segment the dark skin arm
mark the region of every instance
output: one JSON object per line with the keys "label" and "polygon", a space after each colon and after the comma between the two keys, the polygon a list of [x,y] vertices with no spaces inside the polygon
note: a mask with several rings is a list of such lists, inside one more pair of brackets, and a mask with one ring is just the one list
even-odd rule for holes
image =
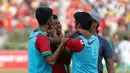
{"label": "dark skin arm", "polygon": [[[55,27],[54,29],[54,26],[52,26],[51,29],[48,30],[48,33],[51,34],[52,37],[49,38],[50,44],[53,45],[57,45],[58,46],[60,44],[61,40],[62,34],[57,35],[58,30],[57,32]],[[56,62],[57,63],[61,64],[59,63],[64,64],[65,64],[69,65],[70,63],[71,56],[70,56],[67,54],[66,54],[65,50],[62,50]],[[53,51],[54,51],[54,50],[53,49]],[[62,61],[61,62],[61,60],[62,60]]]}
{"label": "dark skin arm", "polygon": [[[53,54],[54,55],[48,56],[45,57],[45,58],[48,64],[48,65],[53,66],[56,62],[58,58],[60,53],[62,50],[64,46],[65,42],[67,42],[67,38],[66,41],[64,37],[63,36],[62,41],[59,46]],[[50,43],[53,44],[57,41],[54,40],[59,37],[57,36],[55,28],[52,26],[48,31],[48,33],[52,35],[53,38],[49,38]],[[52,24],[52,21],[49,21],[49,24]]]}
{"label": "dark skin arm", "polygon": [[[69,38],[73,38],[73,36],[77,33],[84,35],[86,38],[89,38],[92,34],[89,32],[83,29],[78,28],[78,29],[75,30],[66,34],[65,33],[65,37]],[[49,32],[53,37],[54,38],[49,38],[51,44],[56,44],[56,45],[60,43],[60,39],[62,38],[58,37],[57,33],[56,35],[56,30],[52,25],[52,29],[48,30],[48,34]]]}
{"label": "dark skin arm", "polygon": [[57,49],[53,54],[54,55],[48,56],[45,57],[45,58],[48,64],[48,65],[53,66],[57,60],[57,58],[58,58],[61,51],[62,51],[65,44],[69,39],[70,38],[66,38],[62,37],[62,40],[60,41],[62,41]]}
{"label": "dark skin arm", "polygon": [[114,66],[112,58],[108,59],[105,59],[106,64],[108,73],[115,73]]}
{"label": "dark skin arm", "polygon": [[75,30],[66,34],[65,33],[65,37],[67,37],[71,38],[77,33],[84,35],[87,39],[88,38],[93,34],[83,29],[78,28],[78,29]]}
{"label": "dark skin arm", "polygon": [[55,63],[57,59],[58,58],[61,51],[64,45],[62,44],[60,44],[60,45],[56,51],[54,52],[52,56],[46,56],[45,58],[48,64],[48,65],[53,66]]}
{"label": "dark skin arm", "polygon": [[[70,63],[71,56],[67,54],[66,54],[65,50],[62,50],[59,57],[58,58],[56,62],[57,63],[59,63],[69,65]],[[53,45],[59,45],[61,41],[61,37],[56,38],[58,37],[51,37],[53,38],[49,38],[49,40],[52,46]],[[63,48],[64,48],[64,47],[63,46]],[[61,60],[62,60],[62,61],[61,62]]]}
{"label": "dark skin arm", "polygon": [[69,32],[66,34],[65,33],[65,37],[71,37],[72,38],[77,32],[77,30],[73,30],[75,31]]}
{"label": "dark skin arm", "polygon": [[59,38],[49,38],[50,44],[59,45],[61,41],[61,39]]}

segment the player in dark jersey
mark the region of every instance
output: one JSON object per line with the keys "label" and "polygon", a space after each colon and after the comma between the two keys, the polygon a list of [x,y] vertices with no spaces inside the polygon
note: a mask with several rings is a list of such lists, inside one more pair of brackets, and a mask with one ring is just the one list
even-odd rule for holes
{"label": "player in dark jersey", "polygon": [[[49,38],[51,44],[51,48],[52,52],[54,52],[58,46],[60,42],[60,38],[62,34],[61,29],[62,31],[61,25],[59,21],[57,16],[55,15],[53,15],[54,20],[53,21],[52,29],[49,30],[50,33],[52,37]],[[71,55],[65,52],[66,48],[65,50],[61,52],[59,57],[58,58],[57,62],[56,63],[53,67],[53,73],[66,73],[64,63],[68,68],[68,66],[70,63],[70,61]],[[77,29],[77,30],[64,34],[67,36],[65,37],[71,37],[75,35],[77,33],[82,34],[86,36],[91,35],[89,33],[81,29]],[[67,69],[67,73],[70,73],[69,69]]]}
{"label": "player in dark jersey", "polygon": [[114,71],[114,67],[112,57],[112,49],[111,49],[109,44],[107,40],[103,37],[99,35],[96,36],[98,37],[100,44],[99,54],[98,61],[98,73],[103,73],[103,69],[102,60],[104,57],[106,64],[108,73],[116,73]]}
{"label": "player in dark jersey", "polygon": [[[104,57],[106,64],[108,73],[115,73],[114,68],[112,57],[112,49],[111,49],[109,44],[107,40],[103,37],[97,34],[97,36],[99,40],[100,46],[99,50],[98,63],[98,73],[103,73],[103,69],[102,60]],[[98,14],[94,14],[93,12],[87,12],[90,14],[94,21],[98,23],[99,24],[100,24],[100,20],[97,19]],[[94,32],[93,31],[93,33],[94,33]]]}
{"label": "player in dark jersey", "polygon": [[102,60],[104,57],[107,68],[108,73],[115,73],[114,68],[112,56],[112,48],[111,50],[110,45],[108,41],[103,37],[99,35],[98,36],[98,31],[97,29],[97,34],[96,34],[99,40],[100,46],[98,60],[98,73],[103,73],[103,67]]}
{"label": "player in dark jersey", "polygon": [[[99,50],[98,63],[98,73],[103,73],[103,69],[102,60],[104,57],[106,64],[108,73],[115,73],[114,68],[112,57],[112,49],[111,49],[109,44],[107,40],[101,36],[99,35],[97,35],[97,36],[99,40],[100,46]],[[99,25],[100,21],[98,17],[98,14],[91,12],[87,12],[90,14],[94,21],[98,23]],[[91,32],[94,33],[96,32]],[[98,28],[98,27],[97,26],[97,28]]]}
{"label": "player in dark jersey", "polygon": [[[50,43],[52,53],[55,52],[55,51],[57,48],[59,46],[62,34],[62,27],[59,21],[57,16],[55,15],[53,15],[53,23],[52,27],[49,31],[51,35],[49,39],[51,44]],[[67,73],[67,71],[65,69],[65,65],[69,65],[70,63],[71,56],[68,55],[65,51],[64,49],[60,54],[56,62],[52,68],[52,70],[53,68],[52,73]]]}

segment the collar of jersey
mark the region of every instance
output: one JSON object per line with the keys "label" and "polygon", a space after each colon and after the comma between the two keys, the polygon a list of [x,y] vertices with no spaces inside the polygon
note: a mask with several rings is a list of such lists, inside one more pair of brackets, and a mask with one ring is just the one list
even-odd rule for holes
{"label": "collar of jersey", "polygon": [[36,28],[37,31],[40,31],[47,35],[48,35],[46,31],[45,33],[45,31],[40,29],[41,28]]}

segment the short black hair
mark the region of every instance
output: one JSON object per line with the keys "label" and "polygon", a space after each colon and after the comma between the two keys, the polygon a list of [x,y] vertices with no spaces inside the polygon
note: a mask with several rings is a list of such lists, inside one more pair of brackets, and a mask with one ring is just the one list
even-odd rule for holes
{"label": "short black hair", "polygon": [[54,14],[53,15],[53,19],[58,19],[58,16]]}
{"label": "short black hair", "polygon": [[92,18],[88,13],[84,12],[78,12],[74,14],[74,19],[75,17],[76,22],[80,23],[81,27],[86,30],[89,30],[91,27],[93,20]]}
{"label": "short black hair", "polygon": [[36,18],[40,26],[43,26],[48,23],[46,22],[51,18],[52,14],[52,9],[48,7],[40,7],[36,9],[36,14],[35,12]]}

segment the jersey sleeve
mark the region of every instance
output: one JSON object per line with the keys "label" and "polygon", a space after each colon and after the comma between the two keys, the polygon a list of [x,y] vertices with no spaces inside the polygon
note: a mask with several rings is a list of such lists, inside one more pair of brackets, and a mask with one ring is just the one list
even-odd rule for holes
{"label": "jersey sleeve", "polygon": [[82,51],[82,50],[84,47],[85,46],[83,40],[80,38],[76,38],[78,39],[72,39],[68,41],[66,45],[66,49],[70,52],[78,52]]}
{"label": "jersey sleeve", "polygon": [[47,36],[39,35],[38,36],[36,42],[36,46],[39,52],[43,54],[42,55],[45,57],[46,56],[52,55],[52,53],[50,47],[49,41]]}
{"label": "jersey sleeve", "polygon": [[110,45],[107,40],[104,40],[103,51],[103,55],[105,59],[112,58],[112,52],[113,52],[111,48],[110,49]]}

